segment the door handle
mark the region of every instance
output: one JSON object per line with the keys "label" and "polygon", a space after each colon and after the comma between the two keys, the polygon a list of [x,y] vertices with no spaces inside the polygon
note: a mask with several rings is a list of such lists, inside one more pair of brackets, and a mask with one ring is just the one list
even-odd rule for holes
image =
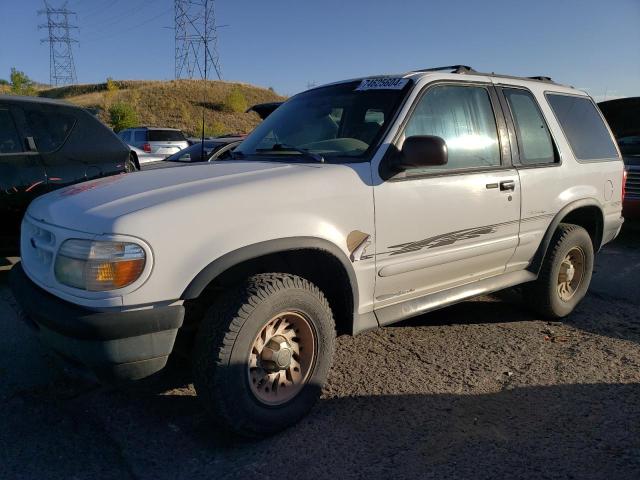
{"label": "door handle", "polygon": [[500,185],[500,190],[503,191],[514,191],[515,189],[515,181],[513,180],[508,180],[504,181],[501,181],[499,185]]}

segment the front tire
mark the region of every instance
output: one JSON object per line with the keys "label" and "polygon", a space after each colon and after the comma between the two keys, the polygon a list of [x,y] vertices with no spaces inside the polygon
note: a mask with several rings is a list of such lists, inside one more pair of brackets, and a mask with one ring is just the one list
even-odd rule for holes
{"label": "front tire", "polygon": [[273,273],[252,276],[243,285],[224,295],[224,300],[211,305],[197,334],[194,355],[194,384],[199,397],[217,424],[242,436],[258,437],[272,434],[294,424],[310,410],[319,397],[331,364],[335,339],[334,319],[327,300],[317,287],[303,278],[294,275]]}
{"label": "front tire", "polygon": [[592,275],[594,262],[594,250],[592,241],[587,231],[582,227],[571,224],[560,224],[551,241],[537,280],[525,286],[525,297],[531,308],[545,317],[552,319],[562,318],[570,314],[585,295],[588,289]]}

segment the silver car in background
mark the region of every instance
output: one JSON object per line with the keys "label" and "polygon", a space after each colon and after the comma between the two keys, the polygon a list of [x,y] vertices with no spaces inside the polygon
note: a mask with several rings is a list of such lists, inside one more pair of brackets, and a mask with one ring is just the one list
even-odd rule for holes
{"label": "silver car in background", "polygon": [[149,127],[138,127],[121,130],[118,135],[124,142],[131,146],[143,151],[145,153],[139,155],[138,159],[141,164],[161,160],[188,147],[189,143],[186,138],[183,132],[177,129]]}

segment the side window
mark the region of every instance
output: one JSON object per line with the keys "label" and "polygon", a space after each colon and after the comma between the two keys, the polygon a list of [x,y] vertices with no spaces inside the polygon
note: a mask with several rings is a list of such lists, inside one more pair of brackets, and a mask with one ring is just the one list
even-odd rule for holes
{"label": "side window", "polygon": [[53,152],[61,147],[70,133],[76,121],[75,117],[71,114],[52,109],[43,108],[41,109],[29,108],[25,110],[25,118],[39,152],[44,153]]}
{"label": "side window", "polygon": [[145,130],[138,130],[134,131],[134,142],[139,143],[143,143],[147,141],[147,131]]}
{"label": "side window", "polygon": [[555,163],[557,159],[552,139],[545,121],[534,97],[530,92],[520,89],[508,89],[504,88],[503,92],[508,102],[517,132],[520,163],[524,165],[531,165],[549,163]]}
{"label": "side window", "polygon": [[488,91],[484,87],[443,85],[431,88],[421,99],[408,122],[404,133],[405,138],[416,135],[434,135],[444,139],[448,149],[448,163],[442,166],[411,170],[413,172],[429,172],[445,170],[497,166],[501,164],[499,143],[495,118]]}
{"label": "side window", "polygon": [[8,109],[0,109],[0,154],[18,153],[23,151],[19,135],[12,117]]}
{"label": "side window", "polygon": [[585,161],[593,161],[618,158],[618,153],[607,129],[598,111],[590,98],[577,96],[558,94],[547,94],[546,96],[564,132],[576,158]]}

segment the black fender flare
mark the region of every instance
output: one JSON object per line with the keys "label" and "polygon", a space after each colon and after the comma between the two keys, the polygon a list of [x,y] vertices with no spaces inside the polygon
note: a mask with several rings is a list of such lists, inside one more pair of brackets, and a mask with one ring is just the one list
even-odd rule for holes
{"label": "black fender flare", "polygon": [[221,274],[229,269],[246,261],[268,255],[282,252],[307,249],[323,251],[335,257],[342,265],[348,277],[353,297],[353,303],[354,315],[357,311],[359,303],[358,284],[352,264],[343,251],[333,243],[317,237],[290,237],[261,242],[243,247],[225,254],[210,263],[199,272],[191,281],[181,296],[183,300],[196,299],[210,283]]}
{"label": "black fender flare", "polygon": [[[554,217],[546,231],[542,241],[533,257],[532,261],[527,269],[533,273],[538,274],[553,236],[559,225],[566,216],[573,211],[583,207],[595,207],[602,213],[602,208],[600,204],[596,199],[590,198],[586,198],[584,199],[576,200],[564,206]],[[604,223],[604,214],[602,217]]]}

